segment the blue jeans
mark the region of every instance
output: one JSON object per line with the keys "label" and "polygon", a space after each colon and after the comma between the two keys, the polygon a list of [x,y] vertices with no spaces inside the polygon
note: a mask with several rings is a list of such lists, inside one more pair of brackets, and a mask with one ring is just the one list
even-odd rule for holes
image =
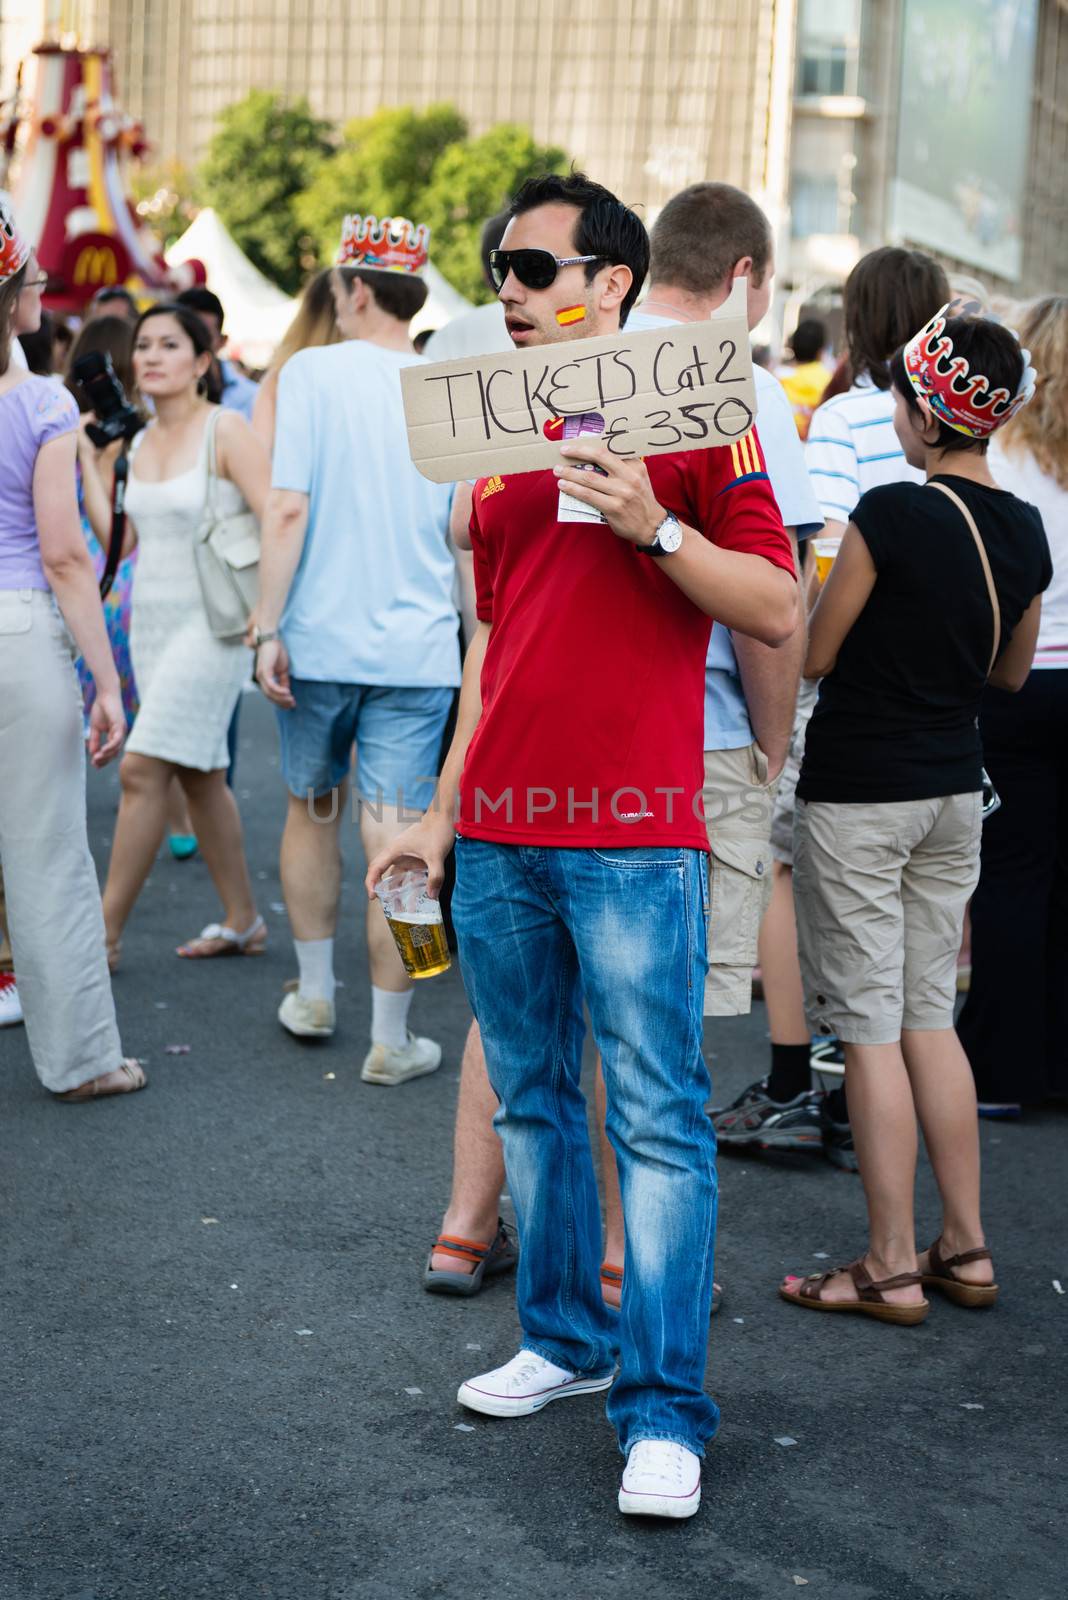
{"label": "blue jeans", "polygon": [[295,678],[290,679],[296,707],[277,710],[283,775],[290,793],[301,798],[311,791],[317,798],[339,787],[349,775],[353,742],[357,751],[357,789],[361,798],[378,811],[384,805],[410,812],[410,822],[432,803],[442,737],[456,691],[448,687],[401,687],[356,685]]}
{"label": "blue jeans", "polygon": [[[672,1439],[700,1455],[718,1426],[718,1408],[704,1390],[717,1195],[714,1134],[704,1108],[711,1087],[701,1051],[707,880],[705,857],[697,850],[636,848],[578,849],[510,846],[459,837],[453,910],[464,979],[481,1031],[491,1082],[502,1104],[496,1118],[521,1237],[517,1298],[524,1346],[577,1375],[600,1376],[620,1364],[607,1406],[624,1454],[642,1438]],[[584,1098],[580,1090],[584,996],[605,1070],[608,1136],[617,1155],[626,1233],[622,1308],[618,1315],[605,1306],[600,1290],[601,1222]]]}

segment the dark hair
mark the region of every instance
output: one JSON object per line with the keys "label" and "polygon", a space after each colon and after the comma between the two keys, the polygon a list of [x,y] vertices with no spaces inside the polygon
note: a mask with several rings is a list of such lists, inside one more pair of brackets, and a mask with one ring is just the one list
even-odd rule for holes
{"label": "dark hair", "polygon": [[194,286],[179,293],[176,297],[176,303],[187,307],[195,312],[214,316],[218,318],[220,331],[224,322],[224,311],[220,299],[211,291],[203,286]]}
{"label": "dark hair", "polygon": [[738,259],[752,257],[754,285],[761,285],[772,253],[772,231],[763,210],[742,190],[723,182],[699,182],[688,187],[671,198],[660,211],[651,231],[651,279],[654,284],[678,288],[692,294],[706,295],[723,287]]}
{"label": "dark hair", "polygon": [[642,220],[607,189],[579,171],[564,176],[547,174],[526,180],[511,201],[508,214],[510,219],[547,204],[563,204],[576,207],[580,213],[575,229],[574,241],[576,254],[590,254],[598,259],[585,265],[586,282],[590,284],[604,263],[626,265],[632,273],[632,283],[620,306],[620,326],[624,325],[645,281],[649,265],[649,239]]}
{"label": "dark hair", "polygon": [[28,370],[35,375],[50,376],[54,373],[54,321],[50,312],[42,311],[39,327],[34,331],[18,335],[19,341],[26,359]]}
{"label": "dark hair", "polygon": [[136,299],[130,290],[121,285],[110,285],[100,289],[93,295],[91,303],[95,306],[117,301],[121,301],[132,311],[137,314],[138,308]]}
{"label": "dark hair", "polygon": [[511,217],[510,211],[506,209],[487,219],[483,226],[480,241],[480,253],[483,272],[486,282],[497,292],[490,269],[489,257],[492,251],[500,247],[503,236]]}
{"label": "dark hair", "polygon": [[412,338],[412,342],[413,346],[417,353],[422,354],[426,345],[432,336],[439,330],[430,328],[424,328]]}
{"label": "dark hair", "polygon": [[110,356],[115,375],[128,397],[132,397],[135,387],[132,363],[134,330],[127,318],[109,315],[93,318],[83,324],[72,347],[66,386],[75,398],[81,412],[91,409],[82,386],[70,375],[75,361],[89,352],[98,352]]}
{"label": "dark hair", "polygon": [[788,342],[796,360],[800,363],[814,362],[818,358],[826,343],[827,337],[824,324],[817,319],[807,318],[799,322]]}
{"label": "dark hair", "polygon": [[137,338],[144,324],[150,319],[163,315],[171,316],[177,321],[193,345],[195,355],[212,355],[212,362],[205,377],[198,383],[198,388],[213,403],[218,404],[221,397],[221,378],[213,355],[210,337],[203,321],[197,312],[180,301],[158,303],[143,311],[133,329],[132,346],[136,345]]}
{"label": "dark hair", "polygon": [[383,271],[342,266],[337,269],[348,290],[357,278],[366,284],[379,308],[398,320],[407,323],[421,310],[429,294],[429,290],[425,280],[417,275],[396,271]]}
{"label": "dark hair", "polygon": [[886,390],[890,385],[889,358],[950,299],[950,288],[943,268],[931,257],[922,252],[887,246],[871,251],[855,264],[844,286],[845,335],[854,381],[867,373],[877,389]]}
{"label": "dark hair", "polygon": [[7,373],[10,363],[10,351],[13,335],[13,324],[16,301],[26,283],[27,262],[20,269],[9,277],[0,281],[0,377]]}
{"label": "dark hair", "polygon": [[[1024,366],[1020,344],[1009,329],[987,318],[975,317],[952,317],[947,319],[945,333],[952,340],[954,356],[962,356],[967,360],[972,373],[983,373],[992,389],[1003,388],[1015,397],[1023,375]],[[964,451],[986,454],[990,436],[979,439],[959,432],[937,417],[939,434],[932,448],[947,452]],[[923,422],[917,395],[906,372],[902,347],[894,353],[888,366],[893,389],[902,396],[910,413]]]}

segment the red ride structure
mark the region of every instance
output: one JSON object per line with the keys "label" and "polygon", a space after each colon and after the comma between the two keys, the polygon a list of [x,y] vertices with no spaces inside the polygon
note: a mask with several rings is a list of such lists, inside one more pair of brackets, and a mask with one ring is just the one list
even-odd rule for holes
{"label": "red ride structure", "polygon": [[0,110],[0,187],[10,187],[20,231],[34,247],[49,280],[44,303],[54,311],[79,313],[102,286],[125,285],[141,300],[157,299],[206,279],[201,262],[188,262],[175,272],[166,265],[154,235],[139,221],[126,188],[127,163],[142,158],[147,148],[142,126],[125,116],[113,96],[110,51],[47,42],[37,46],[20,68],[15,99]]}

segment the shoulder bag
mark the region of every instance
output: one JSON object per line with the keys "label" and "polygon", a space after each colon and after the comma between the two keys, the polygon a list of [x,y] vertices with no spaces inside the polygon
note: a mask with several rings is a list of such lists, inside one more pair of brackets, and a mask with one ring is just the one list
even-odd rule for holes
{"label": "shoulder bag", "polygon": [[[994,667],[1000,646],[1001,636],[1001,620],[1000,607],[988,557],[972,513],[956,492],[943,483],[933,482],[927,486],[938,490],[947,496],[959,510],[973,538],[982,567],[993,615],[993,637],[991,654],[986,675],[988,679]],[[1000,808],[1001,800],[984,766],[982,771],[983,785],[983,798],[982,815],[984,820]]]}
{"label": "shoulder bag", "polygon": [[201,593],[210,629],[220,641],[236,645],[241,643],[257,598],[260,538],[257,520],[247,506],[239,512],[226,514],[219,509],[216,440],[216,429],[220,412],[216,410],[207,422],[207,485],[203,513],[194,538],[194,556]]}

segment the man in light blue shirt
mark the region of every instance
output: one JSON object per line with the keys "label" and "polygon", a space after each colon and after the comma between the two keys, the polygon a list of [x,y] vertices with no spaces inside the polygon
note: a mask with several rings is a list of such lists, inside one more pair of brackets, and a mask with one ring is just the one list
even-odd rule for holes
{"label": "man in light blue shirt", "polygon": [[[408,323],[425,301],[425,229],[413,235],[410,225],[347,217],[333,288],[342,344],[300,351],[283,366],[279,377],[271,494],[263,523],[259,600],[254,625],[258,682],[277,709],[289,805],[281,855],[282,884],[294,936],[300,981],[284,998],[278,1014],[283,1026],[299,1037],[327,1037],[334,1029],[333,943],[340,887],[339,826],[355,742],[362,842],[369,860],[431,802],[444,728],[460,678],[454,560],[447,544],[453,488],[423,479],[411,463],[399,378],[403,368],[419,361],[408,338]],[[371,1045],[362,1072],[363,1081],[394,1085],[436,1069],[442,1056],[439,1044],[410,1034],[407,1019],[412,990],[379,905],[368,908],[367,933],[372,991]]]}

